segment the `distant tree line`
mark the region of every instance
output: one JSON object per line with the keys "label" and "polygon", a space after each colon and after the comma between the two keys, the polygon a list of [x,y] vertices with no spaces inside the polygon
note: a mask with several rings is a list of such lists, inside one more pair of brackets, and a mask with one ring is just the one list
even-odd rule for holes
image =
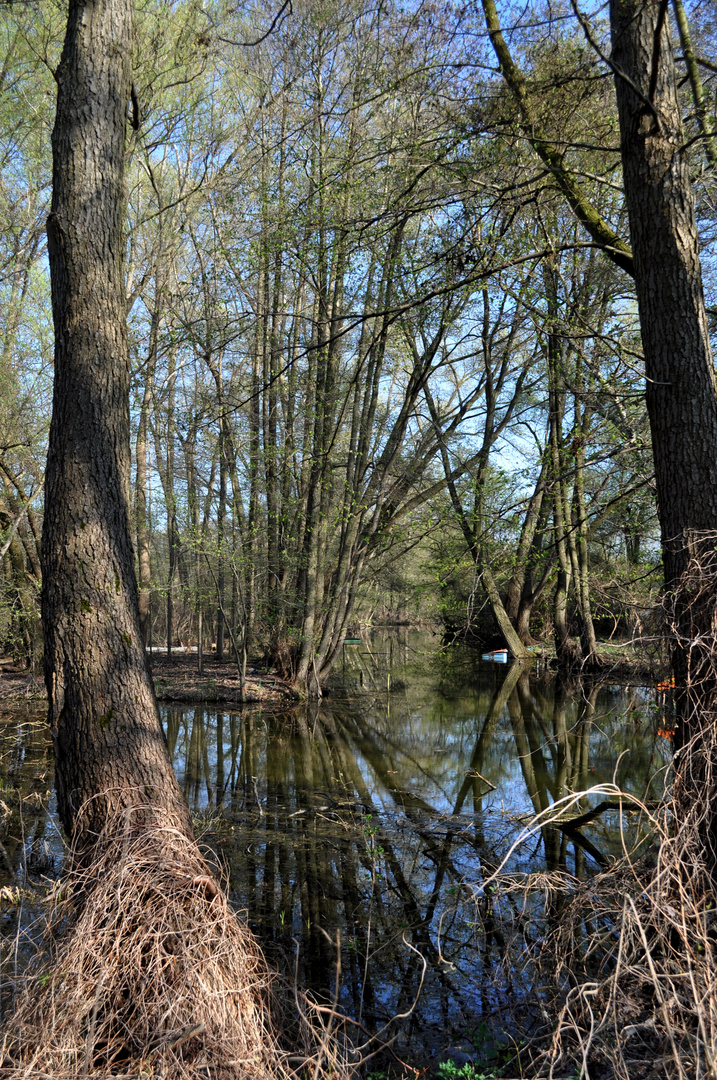
{"label": "distant tree line", "polygon": [[[494,3],[465,7],[295,3],[257,45],[276,13],[173,4],[171,17],[158,1],[139,13],[127,158],[126,294],[131,364],[132,518],[144,642],[169,649],[181,642],[235,661],[243,677],[248,655],[262,653],[298,686],[316,693],[329,675],[347,631],[376,610],[376,596],[392,590],[411,602],[384,615],[438,615],[455,628],[475,622],[500,634],[518,655],[539,636],[551,634],[565,663],[594,659],[599,635],[649,608],[660,586],[655,474],[645,398],[645,369],[628,232],[613,73],[600,54],[610,28],[566,7],[531,5],[521,22],[502,27]],[[49,409],[52,340],[45,232],[49,195],[53,78],[64,30],[60,8],[13,5],[2,12],[5,92],[0,99],[1,186],[0,283],[6,314],[0,351],[2,586],[1,630],[5,651],[30,659],[36,651],[41,495]],[[713,155],[708,105],[715,72],[683,51],[681,94],[702,239],[709,245],[713,219]],[[682,13],[693,57],[713,47],[713,25],[699,4]]]}

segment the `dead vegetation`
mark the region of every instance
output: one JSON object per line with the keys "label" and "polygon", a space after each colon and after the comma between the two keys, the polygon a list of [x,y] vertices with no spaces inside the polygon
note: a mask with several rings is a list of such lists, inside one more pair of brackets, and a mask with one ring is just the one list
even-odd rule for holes
{"label": "dead vegetation", "polygon": [[485,909],[489,890],[491,919],[501,895],[509,901],[510,910],[525,912],[541,893],[545,912],[544,933],[524,955],[545,990],[543,1014],[547,1022],[530,1055],[530,1076],[628,1080],[716,1080],[717,1064],[717,536],[700,536],[692,545],[692,560],[678,590],[665,601],[670,643],[685,674],[676,691],[668,691],[665,725],[682,734],[682,745],[675,754],[668,794],[656,808],[649,807],[609,784],[566,797],[532,822],[515,844],[519,844],[579,811],[586,793],[637,810],[652,833],[651,856],[645,857],[644,846],[635,851],[624,841],[622,858],[604,872],[583,882],[564,872],[518,878],[503,871],[516,845],[479,891],[476,907]]}
{"label": "dead vegetation", "polygon": [[[22,980],[15,1011],[3,1041],[2,1076],[16,1078],[65,1080],[143,1077],[189,1080],[232,1080],[267,1077],[342,1075],[345,1059],[339,1040],[318,1023],[318,1013],[271,974],[250,932],[237,918],[198,846],[170,821],[155,812],[154,823],[135,826],[131,810],[122,819],[109,823],[89,868],[70,868],[64,876],[48,924],[42,962]],[[146,823],[150,810],[140,807],[137,816]]]}
{"label": "dead vegetation", "polygon": [[[713,1080],[717,1073],[717,915],[712,869],[706,857],[697,815],[680,822],[676,817],[674,792],[654,810],[609,784],[565,797],[529,824],[506,854],[503,864],[475,890],[475,906],[487,931],[497,925],[514,946],[506,954],[507,968],[494,976],[501,985],[517,975],[516,957],[521,956],[527,984],[540,988],[540,1010],[545,1023],[528,1033],[520,1055],[521,1075],[552,1078],[579,1077],[583,1080]],[[653,832],[648,854],[643,844],[631,852],[626,842],[623,857],[600,874],[581,881],[564,870],[524,875],[506,872],[505,866],[517,848],[579,811],[585,795],[618,803],[642,816],[641,833]],[[712,725],[711,736],[717,747],[717,725]],[[538,922],[540,934],[525,933]]]}

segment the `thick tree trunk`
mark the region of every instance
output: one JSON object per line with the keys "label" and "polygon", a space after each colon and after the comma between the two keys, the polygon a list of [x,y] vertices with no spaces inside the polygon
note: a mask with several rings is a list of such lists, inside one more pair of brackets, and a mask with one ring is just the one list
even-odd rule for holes
{"label": "thick tree trunk", "polygon": [[[625,190],[634,255],[634,265],[646,374],[646,399],[651,429],[666,587],[675,591],[673,662],[678,689],[678,709],[683,721],[676,734],[676,746],[682,745],[692,724],[701,725],[701,713],[715,691],[714,677],[703,678],[713,662],[705,650],[712,633],[712,608],[704,603],[691,614],[689,589],[677,589],[692,557],[700,557],[696,535],[717,531],[717,390],[707,326],[692,193],[665,4],[657,0],[611,0],[610,10]],[[707,540],[707,554],[712,559],[714,537]]]}
{"label": "thick tree trunk", "polygon": [[686,567],[689,555],[684,530],[717,529],[717,397],[704,302],[692,190],[689,176],[667,19],[657,33],[663,6],[659,0],[611,0],[613,60],[644,96],[639,97],[624,78],[616,78],[625,190],[629,217],[646,373],[646,396],[651,428],[667,587],[674,586]]}
{"label": "thick tree trunk", "polygon": [[123,274],[124,148],[133,36],[131,0],[71,0],[65,44],[57,73],[58,101],[53,137],[53,197],[48,229],[55,339],[55,385],[46,477],[42,562],[43,580],[42,605],[49,715],[55,749],[58,808],[63,825],[87,843],[113,810],[150,803],[172,812],[191,836],[190,818],[172,770],[143,650],[130,528],[129,371]]}

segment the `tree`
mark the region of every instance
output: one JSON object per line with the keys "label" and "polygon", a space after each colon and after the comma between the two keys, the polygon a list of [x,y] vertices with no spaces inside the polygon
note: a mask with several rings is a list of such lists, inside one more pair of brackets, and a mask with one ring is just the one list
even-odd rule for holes
{"label": "tree", "polygon": [[620,1],[611,5],[613,52],[625,190],[634,255],[635,277],[646,372],[646,398],[651,427],[667,587],[674,587],[685,570],[690,552],[686,534],[692,530],[717,530],[717,391],[707,324],[694,207],[665,3]]}
{"label": "tree", "polygon": [[72,0],[57,81],[57,110],[53,136],[53,198],[47,225],[55,335],[55,380],[46,476],[45,515],[42,546],[42,608],[49,715],[55,751],[59,815],[68,833],[90,839],[120,807],[156,803],[171,812],[191,836],[191,822],[168,757],[142,641],[130,524],[129,372],[123,259],[125,129],[130,98],[133,15],[132,0]]}
{"label": "tree", "polygon": [[[129,373],[124,280],[124,186],[125,130],[131,91],[133,0],[71,0],[64,47],[57,73],[57,110],[53,136],[53,195],[48,227],[55,337],[55,384],[47,468],[42,560],[46,679],[55,756],[59,814],[74,843],[68,869],[71,898],[63,914],[65,928],[44,970],[31,979],[9,1027],[10,1060],[18,1077],[27,1071],[80,1076],[123,1068],[135,1076],[156,1068],[166,1075],[183,1075],[199,1058],[202,1067],[231,1076],[282,1076],[281,1060],[266,1022],[262,980],[267,973],[249,933],[239,925],[194,839],[190,815],[172,768],[144,653],[130,531]],[[87,1023],[88,992],[93,998],[91,1023]]]}
{"label": "tree", "polygon": [[694,605],[690,590],[679,585],[693,559],[712,558],[717,521],[717,390],[705,307],[693,195],[688,166],[667,15],[667,4],[651,0],[613,0],[610,7],[614,70],[621,135],[621,155],[634,258],[634,266],[646,376],[646,398],[651,430],[666,587],[675,593],[673,661],[677,683],[681,688],[679,745],[703,725],[702,710],[714,692],[713,661],[708,643],[712,643],[712,604]]}
{"label": "tree", "polygon": [[[697,535],[717,530],[717,392],[706,318],[692,188],[689,173],[668,20],[668,4],[662,0],[615,0],[611,4],[612,56],[606,58],[586,17],[572,4],[590,44],[609,65],[615,77],[621,141],[621,156],[632,250],[610,230],[565,162],[566,148],[559,154],[541,128],[526,80],[507,48],[493,0],[482,0],[490,38],[506,82],[518,106],[523,133],[548,169],[580,222],[609,258],[635,278],[646,376],[646,397],[652,439],[666,587],[674,591],[696,552]],[[689,647],[701,635],[684,597],[677,600],[673,663],[680,686],[686,686]],[[683,702],[682,713],[686,719],[707,693],[702,661],[692,654],[693,699]]]}

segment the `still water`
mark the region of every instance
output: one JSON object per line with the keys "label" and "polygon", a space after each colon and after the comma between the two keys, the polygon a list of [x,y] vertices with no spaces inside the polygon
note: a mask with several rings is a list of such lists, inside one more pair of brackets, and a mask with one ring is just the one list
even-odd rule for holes
{"label": "still water", "polygon": [[[561,683],[549,675],[477,661],[473,653],[440,650],[439,639],[409,629],[368,635],[358,645],[346,646],[330,694],[320,703],[279,713],[258,709],[164,707],[163,717],[175,768],[205,843],[270,959],[321,999],[334,999],[369,1032],[387,1025],[396,1052],[415,1063],[461,1052],[490,1033],[510,1035],[517,1004],[539,1016],[540,970],[530,959],[550,917],[540,892],[528,893],[522,901],[483,894],[480,884],[499,866],[529,819],[568,793],[609,781],[649,802],[659,797],[669,756],[651,689]],[[0,886],[29,884],[54,875],[61,865],[61,845],[46,794],[51,785],[51,760],[43,724],[35,716],[13,714],[0,719],[0,777],[8,798],[0,802]],[[518,875],[555,869],[583,879],[611,862],[625,845],[646,851],[650,845],[638,815],[607,809],[579,830],[549,827],[534,830],[509,858],[504,869]],[[2,905],[4,932],[16,933],[17,908]],[[605,796],[587,794],[573,813],[595,807]]]}

